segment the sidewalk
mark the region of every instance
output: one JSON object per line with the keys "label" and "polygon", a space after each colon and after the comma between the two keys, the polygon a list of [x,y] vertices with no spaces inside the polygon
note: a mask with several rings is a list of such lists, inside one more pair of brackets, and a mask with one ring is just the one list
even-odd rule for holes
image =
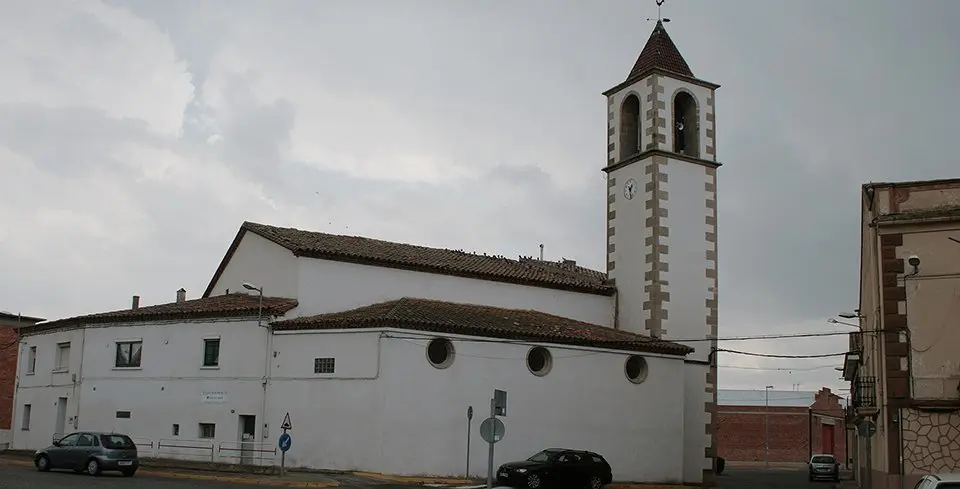
{"label": "sidewalk", "polygon": [[[162,469],[146,467],[141,467],[137,472],[137,476],[197,480],[234,483],[238,484],[304,488],[324,488],[341,486],[338,480],[320,474],[306,473],[289,473],[283,478],[277,475],[267,475],[232,473],[226,474],[183,469]],[[14,456],[3,454],[0,458],[0,465],[12,465],[28,467],[34,467],[33,461],[19,456]]]}

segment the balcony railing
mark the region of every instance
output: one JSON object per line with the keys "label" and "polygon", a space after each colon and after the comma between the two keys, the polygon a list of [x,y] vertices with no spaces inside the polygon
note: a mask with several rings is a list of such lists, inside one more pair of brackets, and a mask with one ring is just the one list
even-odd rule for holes
{"label": "balcony railing", "polygon": [[863,333],[858,331],[859,332],[849,332],[849,352],[854,353],[863,353]]}
{"label": "balcony railing", "polygon": [[868,408],[877,407],[876,400],[876,377],[858,377],[854,382],[852,395],[854,408]]}

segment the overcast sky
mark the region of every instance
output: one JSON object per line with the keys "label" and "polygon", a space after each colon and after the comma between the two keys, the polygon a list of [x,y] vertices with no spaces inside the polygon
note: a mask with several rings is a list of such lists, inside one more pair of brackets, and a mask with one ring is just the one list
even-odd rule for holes
{"label": "overcast sky", "polygon": [[[606,100],[600,92],[624,80],[653,27],[654,0],[320,1],[167,0],[163,1],[23,1],[4,4],[0,27],[0,309],[51,318],[130,307],[130,295],[141,294],[143,304],[171,302],[180,286],[197,298],[206,285],[243,220],[514,256],[538,254],[542,242],[548,259],[571,258],[603,270],[605,235]],[[858,186],[869,181],[955,177],[960,77],[960,3],[950,0],[853,2],[770,0],[667,0],[668,30],[696,76],[722,85],[717,94],[719,181],[720,336],[842,330],[825,319],[858,306]],[[840,359],[768,360],[723,354],[720,382],[726,388],[837,388]],[[755,352],[801,354],[842,352],[845,337],[780,341],[726,342],[723,347]]]}

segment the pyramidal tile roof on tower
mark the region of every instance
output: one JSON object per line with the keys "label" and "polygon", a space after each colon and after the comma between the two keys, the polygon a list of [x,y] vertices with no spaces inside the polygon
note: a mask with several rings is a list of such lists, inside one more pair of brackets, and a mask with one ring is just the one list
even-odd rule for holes
{"label": "pyramidal tile roof on tower", "polygon": [[630,79],[641,76],[653,69],[660,69],[693,78],[692,71],[665,29],[662,21],[658,20],[656,25],[627,79]]}

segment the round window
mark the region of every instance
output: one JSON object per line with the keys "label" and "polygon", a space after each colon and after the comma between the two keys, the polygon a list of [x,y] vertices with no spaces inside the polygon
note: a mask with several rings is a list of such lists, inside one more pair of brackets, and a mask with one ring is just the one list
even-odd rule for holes
{"label": "round window", "polygon": [[454,347],[450,340],[443,338],[435,338],[428,343],[427,352],[428,361],[436,368],[447,368],[452,364],[454,357]]}
{"label": "round window", "polygon": [[532,373],[539,376],[543,376],[550,372],[552,365],[552,357],[549,351],[545,348],[540,346],[535,346],[528,352],[527,361],[527,366]]}
{"label": "round window", "polygon": [[641,383],[647,378],[648,368],[646,360],[642,357],[637,355],[634,355],[627,358],[625,365],[625,374],[629,381],[637,384]]}

